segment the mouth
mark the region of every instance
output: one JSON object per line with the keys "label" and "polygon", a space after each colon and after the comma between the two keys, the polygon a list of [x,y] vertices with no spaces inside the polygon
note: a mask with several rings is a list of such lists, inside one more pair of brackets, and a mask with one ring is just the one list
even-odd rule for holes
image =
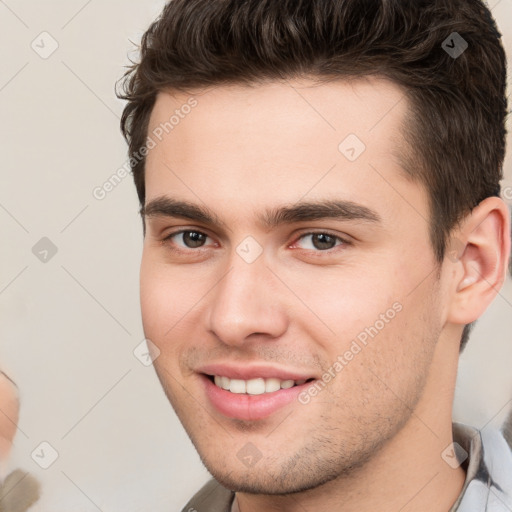
{"label": "mouth", "polygon": [[257,395],[262,395],[276,392],[280,390],[290,389],[297,386],[301,386],[314,380],[314,378],[297,380],[297,381],[291,379],[283,380],[276,377],[267,378],[259,377],[247,380],[231,378],[225,376],[209,375],[204,374],[212,383],[219,388],[234,394]]}
{"label": "mouth", "polygon": [[242,379],[238,376],[230,377],[208,373],[198,373],[207,399],[214,410],[224,418],[246,421],[253,421],[266,419],[283,409],[293,407],[300,408],[305,407],[298,400],[299,394],[314,382],[316,378],[298,379],[272,377],[267,375],[259,377],[253,374],[250,379]]}

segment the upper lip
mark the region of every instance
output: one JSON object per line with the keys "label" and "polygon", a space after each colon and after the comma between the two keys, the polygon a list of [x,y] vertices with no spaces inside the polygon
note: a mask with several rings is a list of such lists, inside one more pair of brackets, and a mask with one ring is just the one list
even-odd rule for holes
{"label": "upper lip", "polygon": [[258,378],[276,378],[282,380],[290,380],[299,381],[314,378],[314,376],[303,371],[281,368],[274,366],[265,365],[250,363],[244,365],[227,363],[212,363],[200,367],[196,369],[197,372],[209,375],[227,377],[231,379],[235,379],[248,380]]}

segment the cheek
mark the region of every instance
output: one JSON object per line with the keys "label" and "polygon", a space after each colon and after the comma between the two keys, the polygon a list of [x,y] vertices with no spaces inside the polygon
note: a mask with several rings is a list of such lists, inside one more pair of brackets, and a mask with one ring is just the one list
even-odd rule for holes
{"label": "cheek", "polygon": [[[300,322],[302,331],[309,333],[309,338],[315,341],[315,350],[329,369],[341,357],[341,365],[350,365],[350,372],[341,371],[351,375],[363,361],[363,368],[379,360],[379,369],[390,383],[408,382],[415,379],[413,359],[419,365],[427,364],[435,345],[435,334],[440,329],[440,321],[435,289],[430,278],[425,280],[418,270],[408,267],[397,258],[393,265],[387,265],[384,271],[373,266],[368,272],[347,272],[322,282],[304,281],[296,291],[311,312],[295,317]],[[401,375],[385,371],[392,367],[400,369]],[[344,379],[336,379],[339,384]]]}
{"label": "cheek", "polygon": [[400,281],[393,279],[377,279],[369,272],[361,272],[354,268],[353,272],[334,274],[329,278],[319,281],[302,279],[302,283],[297,285],[294,290],[309,310],[296,318],[303,323],[305,329],[314,327],[318,329],[314,338],[321,339],[323,335],[327,335],[328,343],[340,350],[353,339],[376,324],[379,331],[387,330],[389,325],[399,316],[404,293],[400,289]]}
{"label": "cheek", "polygon": [[142,319],[145,336],[158,346],[165,355],[174,355],[180,350],[180,340],[190,341],[191,331],[199,325],[195,317],[201,305],[201,300],[208,291],[208,283],[203,276],[195,275],[192,269],[188,270],[178,267],[174,268],[155,257],[149,251],[143,254],[140,271],[140,299]]}
{"label": "cheek", "polygon": [[140,271],[140,298],[142,319],[145,335],[162,349],[163,340],[172,334],[173,327],[182,315],[181,308],[183,304],[183,289],[162,262],[154,261],[149,254],[143,254]]}
{"label": "cheek", "polygon": [[152,339],[159,330],[159,322],[164,318],[160,313],[160,308],[162,304],[162,297],[165,291],[163,284],[158,278],[158,273],[157,266],[152,264],[147,256],[143,254],[140,271],[140,300],[142,320],[146,337]]}

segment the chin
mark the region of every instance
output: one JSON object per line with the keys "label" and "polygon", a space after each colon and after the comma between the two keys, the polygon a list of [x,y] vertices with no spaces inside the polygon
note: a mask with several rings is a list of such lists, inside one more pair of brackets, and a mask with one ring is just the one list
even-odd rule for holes
{"label": "chin", "polygon": [[243,468],[243,464],[236,459],[237,464],[231,466],[219,458],[215,458],[215,464],[200,454],[201,461],[212,476],[224,487],[234,492],[258,495],[279,496],[289,495],[303,492],[320,487],[325,484],[340,477],[344,469],[330,467],[318,461],[311,461],[307,466],[302,462],[298,462],[294,456],[277,467],[265,464],[263,459],[250,468]]}
{"label": "chin", "polygon": [[230,490],[235,492],[258,495],[275,496],[283,496],[296,494],[320,487],[325,484],[337,478],[337,474],[329,478],[315,478],[315,480],[295,480],[291,477],[285,481],[279,479],[277,480],[265,474],[265,469],[260,469],[260,475],[248,475],[238,476],[231,474],[215,474],[210,471],[214,477],[221,485]]}

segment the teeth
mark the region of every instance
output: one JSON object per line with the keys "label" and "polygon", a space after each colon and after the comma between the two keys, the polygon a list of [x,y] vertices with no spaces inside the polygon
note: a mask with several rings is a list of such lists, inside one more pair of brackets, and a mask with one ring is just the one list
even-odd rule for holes
{"label": "teeth", "polygon": [[294,381],[292,380],[286,380],[281,382],[281,387],[282,389],[286,389],[290,388],[294,386]]}
{"label": "teeth", "polygon": [[270,392],[278,391],[281,387],[281,382],[279,379],[275,378],[268,378],[270,379],[265,379],[265,392],[269,393]]}
{"label": "teeth", "polygon": [[266,389],[265,380],[261,378],[255,378],[257,379],[252,379],[247,381],[246,388],[246,392],[251,395],[257,395],[265,393]]}
{"label": "teeth", "polygon": [[222,376],[214,376],[215,385],[225,390],[238,394],[260,395],[261,394],[274,392],[280,389],[288,389],[296,385],[301,385],[305,383],[305,380],[300,380],[296,381],[290,380],[282,380],[275,378],[269,378],[265,379],[261,378],[249,379],[251,380],[232,379]]}
{"label": "teeth", "polygon": [[230,383],[230,387],[229,390],[233,393],[241,394],[246,393],[247,383],[246,381],[237,379],[231,379]]}

